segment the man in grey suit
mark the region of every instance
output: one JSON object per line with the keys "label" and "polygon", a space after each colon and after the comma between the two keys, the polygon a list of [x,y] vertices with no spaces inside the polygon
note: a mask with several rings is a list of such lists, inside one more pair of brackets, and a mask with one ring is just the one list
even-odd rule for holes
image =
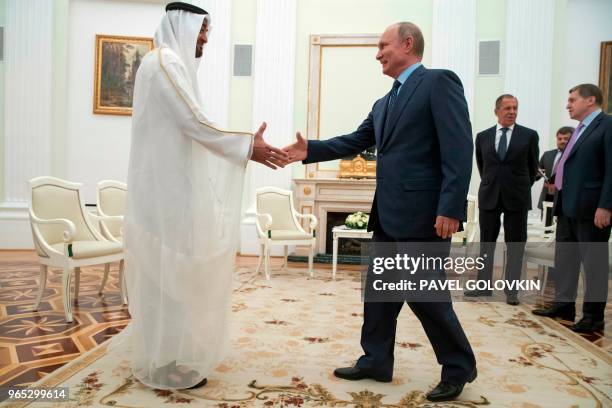
{"label": "man in grey suit", "polygon": [[[543,211],[542,201],[548,201],[552,202],[554,199],[554,176],[556,172],[556,167],[562,154],[563,150],[567,144],[571,135],[575,130],[573,127],[565,126],[559,129],[556,134],[556,142],[557,148],[545,152],[542,156],[539,163],[540,172],[537,177],[538,180],[544,176],[541,173],[544,173],[545,178],[544,182],[538,203],[538,208]],[[545,223],[546,226],[552,225],[552,211],[548,211]]]}
{"label": "man in grey suit", "polygon": [[[466,200],[471,172],[473,145],[467,105],[460,79],[450,70],[426,69],[421,63],[424,47],[423,34],[416,25],[406,22],[389,26],[380,38],[376,59],[381,63],[383,73],[395,79],[392,90],[376,101],[367,117],[353,133],[323,141],[303,139],[298,132],[296,142],[284,149],[292,161],[311,163],[341,158],[377,146],[377,185],[368,229],[374,231],[373,241],[400,247],[413,243],[433,243],[448,254],[450,250],[450,238],[465,218]],[[406,301],[419,319],[433,347],[437,360],[442,366],[441,382],[426,396],[431,401],[448,401],[459,395],[467,382],[472,382],[477,376],[475,357],[452,306],[449,293],[442,293],[444,300]],[[334,376],[348,380],[372,379],[388,383],[392,380],[396,326],[403,301],[369,301],[367,295],[364,304],[364,321],[361,334],[361,346],[365,352],[354,366],[335,369]],[[444,269],[426,271],[436,279],[445,279]]]}

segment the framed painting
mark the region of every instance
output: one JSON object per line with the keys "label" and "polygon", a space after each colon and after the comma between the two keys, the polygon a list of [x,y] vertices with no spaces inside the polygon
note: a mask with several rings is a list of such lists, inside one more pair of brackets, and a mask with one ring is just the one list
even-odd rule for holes
{"label": "framed painting", "polygon": [[96,51],[94,81],[94,95],[93,114],[132,115],[132,106],[134,83],[137,70],[143,57],[154,47],[152,38],[100,35],[96,35]]}
{"label": "framed painting", "polygon": [[603,94],[603,111],[608,114],[612,114],[612,41],[601,42],[600,72],[599,81],[599,86]]}

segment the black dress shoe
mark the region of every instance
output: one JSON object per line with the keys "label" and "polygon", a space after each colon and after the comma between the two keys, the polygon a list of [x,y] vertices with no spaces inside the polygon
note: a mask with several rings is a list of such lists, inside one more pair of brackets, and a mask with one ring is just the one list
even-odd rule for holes
{"label": "black dress shoe", "polygon": [[[434,389],[429,392],[426,396],[429,401],[436,402],[453,400],[460,395],[466,383],[459,384],[455,384],[444,381],[441,381]],[[477,376],[477,372],[475,368],[473,374],[468,378],[466,382],[469,383],[473,382]]]}
{"label": "black dress shoe", "polygon": [[465,291],[464,293],[464,296],[469,297],[479,297],[490,296],[492,295],[492,291],[488,290],[473,290],[469,291]]}
{"label": "black dress shoe", "polygon": [[518,297],[516,294],[508,294],[506,298],[506,303],[513,306],[516,306],[520,304]]}
{"label": "black dress shoe", "polygon": [[554,305],[555,306],[545,308],[541,308],[532,310],[532,313],[536,315],[545,317],[554,318],[558,317],[564,320],[572,321],[573,322],[575,318],[575,307],[562,306]]}
{"label": "black dress shoe", "polygon": [[392,376],[375,375],[368,370],[366,370],[355,366],[353,367],[348,367],[338,368],[334,370],[334,375],[339,378],[349,380],[373,379],[379,382],[392,382]]}
{"label": "black dress shoe", "polygon": [[571,330],[578,333],[591,333],[603,330],[604,326],[604,320],[594,320],[589,317],[584,317],[570,328]]}
{"label": "black dress shoe", "polygon": [[207,380],[205,377],[203,380],[193,386],[186,388],[187,389],[196,389],[205,386],[207,384]]}

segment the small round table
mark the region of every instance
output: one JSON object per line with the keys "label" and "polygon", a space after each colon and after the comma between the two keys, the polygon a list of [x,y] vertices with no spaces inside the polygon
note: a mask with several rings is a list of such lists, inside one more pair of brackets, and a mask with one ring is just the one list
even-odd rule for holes
{"label": "small round table", "polygon": [[340,237],[345,238],[356,238],[371,239],[373,234],[372,232],[369,232],[365,229],[352,229],[344,225],[340,226],[333,227],[332,231],[333,239],[333,249],[332,272],[332,277],[335,281],[337,267],[338,247],[338,241]]}

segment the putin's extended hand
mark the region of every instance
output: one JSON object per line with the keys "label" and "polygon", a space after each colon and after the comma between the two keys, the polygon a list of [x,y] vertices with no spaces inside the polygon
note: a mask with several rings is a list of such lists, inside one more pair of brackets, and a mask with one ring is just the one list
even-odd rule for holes
{"label": "putin's extended hand", "polygon": [[297,161],[301,161],[307,159],[308,151],[307,147],[308,141],[302,137],[300,132],[296,132],[296,142],[281,149],[287,154],[288,158],[288,163],[292,163]]}

